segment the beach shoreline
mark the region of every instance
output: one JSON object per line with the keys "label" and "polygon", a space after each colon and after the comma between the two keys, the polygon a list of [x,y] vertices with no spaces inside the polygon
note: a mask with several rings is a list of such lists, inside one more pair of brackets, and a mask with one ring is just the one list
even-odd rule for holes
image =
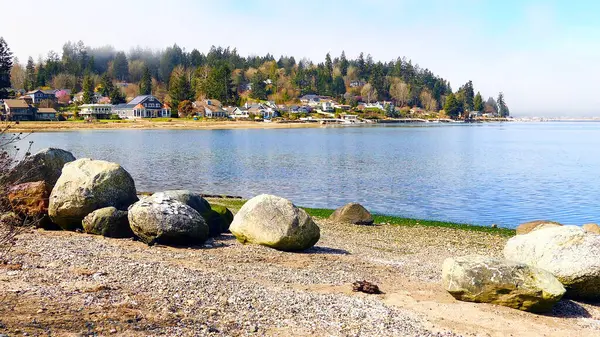
{"label": "beach shoreline", "polygon": [[[324,125],[317,123],[280,123],[274,122],[270,123],[245,121],[212,121],[208,122],[179,119],[171,119],[173,120],[159,121],[138,120],[134,121],[107,121],[87,122],[79,121],[75,122],[71,121],[54,122],[42,121],[11,123],[9,131],[14,133],[21,132],[25,133],[32,132],[56,132],[69,131],[92,130],[123,130],[127,129],[136,130],[220,130],[243,129],[279,129],[312,128],[324,127]],[[1,124],[3,128],[9,125],[5,122]]]}

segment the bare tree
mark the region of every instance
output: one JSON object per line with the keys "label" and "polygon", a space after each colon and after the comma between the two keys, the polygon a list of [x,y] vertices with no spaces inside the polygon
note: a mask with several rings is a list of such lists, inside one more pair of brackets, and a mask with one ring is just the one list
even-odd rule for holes
{"label": "bare tree", "polygon": [[438,103],[432,95],[428,90],[423,90],[420,95],[420,99],[422,104],[426,111],[435,112],[438,110]]}
{"label": "bare tree", "polygon": [[391,84],[390,89],[390,93],[391,97],[395,99],[397,106],[401,107],[407,105],[410,99],[410,89],[407,84],[400,80],[396,80],[395,82]]}
{"label": "bare tree", "polygon": [[365,97],[367,99],[367,103],[371,103],[373,101],[377,101],[378,99],[377,95],[378,97],[377,89],[373,88],[371,84],[367,83],[368,84],[364,85],[361,91],[361,95],[364,101]]}

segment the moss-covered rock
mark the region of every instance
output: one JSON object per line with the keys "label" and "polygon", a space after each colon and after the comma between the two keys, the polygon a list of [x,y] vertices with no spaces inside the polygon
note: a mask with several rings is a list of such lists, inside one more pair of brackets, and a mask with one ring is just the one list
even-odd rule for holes
{"label": "moss-covered rock", "polygon": [[219,215],[221,219],[220,221],[221,225],[221,232],[228,232],[230,226],[233,221],[234,216],[232,212],[227,208],[225,206],[217,205],[211,205],[211,209]]}
{"label": "moss-covered rock", "polygon": [[442,272],[442,281],[445,288],[452,296],[459,300],[464,301],[495,304],[532,312],[549,312],[565,293],[563,285],[550,273],[544,270],[516,262],[476,255],[454,258],[449,258],[444,261]]}
{"label": "moss-covered rock", "polygon": [[105,161],[84,158],[68,163],[64,167],[61,175],[51,193],[48,212],[52,221],[65,230],[73,230],[81,227],[83,218],[90,213],[98,209],[111,206],[124,211],[132,204],[138,200],[134,182],[130,174],[118,164]]}
{"label": "moss-covered rock", "polygon": [[284,251],[299,251],[307,249],[315,245],[320,237],[320,229],[305,211],[296,207],[292,202],[283,198],[271,195],[260,195],[247,201],[235,216],[230,228],[231,233],[242,243],[249,243],[262,245]]}
{"label": "moss-covered rock", "polygon": [[82,222],[83,228],[86,233],[105,236],[105,237],[120,238],[124,238],[133,237],[134,235],[129,225],[128,216],[128,212],[119,210],[114,207],[106,207],[94,211],[85,217]]}

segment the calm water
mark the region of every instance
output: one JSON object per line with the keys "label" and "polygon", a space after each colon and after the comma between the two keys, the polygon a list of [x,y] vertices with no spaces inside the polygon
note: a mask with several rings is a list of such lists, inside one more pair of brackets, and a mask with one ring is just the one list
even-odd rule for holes
{"label": "calm water", "polygon": [[351,201],[359,201],[376,213],[487,225],[494,223],[504,226],[514,226],[520,222],[542,218],[573,224],[600,222],[600,123],[506,123],[504,124],[452,125],[425,127],[370,127],[275,130],[200,130],[188,131],[156,130],[125,130],[37,133],[30,136],[35,148],[58,147],[72,151],[77,158],[88,157],[118,162],[132,174],[140,191],[150,191],[185,188],[209,194],[225,194],[249,197],[262,193],[276,194],[290,199],[302,206],[334,208]]}

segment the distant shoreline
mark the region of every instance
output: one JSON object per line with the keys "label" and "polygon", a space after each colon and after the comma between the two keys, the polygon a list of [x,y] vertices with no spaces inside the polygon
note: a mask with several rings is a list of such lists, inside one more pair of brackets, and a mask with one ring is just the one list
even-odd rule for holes
{"label": "distant shoreline", "polygon": [[92,130],[123,130],[127,129],[132,130],[211,130],[244,129],[277,129],[308,128],[323,127],[323,125],[316,123],[272,123],[241,121],[218,121],[204,122],[174,119],[170,121],[151,121],[147,120],[127,121],[119,121],[79,122],[68,121],[58,122],[22,122],[12,125],[9,131],[13,133],[24,132],[56,132],[69,131]]}

